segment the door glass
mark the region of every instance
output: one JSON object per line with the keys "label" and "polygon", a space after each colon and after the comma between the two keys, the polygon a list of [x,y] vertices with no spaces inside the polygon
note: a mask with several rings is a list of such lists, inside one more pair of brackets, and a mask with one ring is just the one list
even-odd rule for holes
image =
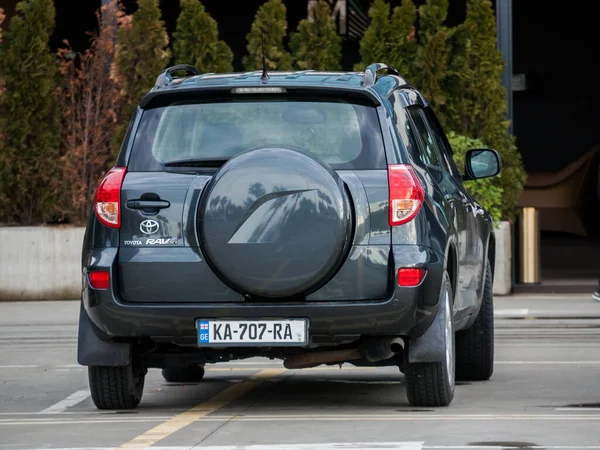
{"label": "door glass", "polygon": [[408,119],[406,115],[406,110],[402,107],[402,103],[397,92],[394,92],[393,94],[389,99],[394,109],[394,113],[393,122],[399,137],[403,145],[407,148],[408,152],[415,156],[423,165],[424,163],[421,153],[421,146],[417,143],[418,137],[415,133],[414,127]]}
{"label": "door glass", "polygon": [[423,144],[423,148],[420,154],[423,163],[430,166],[435,166],[441,169],[440,160],[436,147],[435,141],[426,124],[426,120],[421,109],[412,107],[407,109],[416,129],[416,131],[420,137]]}
{"label": "door glass", "polygon": [[435,115],[430,108],[425,111],[425,116],[431,132],[433,136],[444,164],[452,175],[460,179],[459,172],[453,158],[451,149],[448,146],[447,141],[443,137],[443,132],[439,125],[439,122],[435,119]]}

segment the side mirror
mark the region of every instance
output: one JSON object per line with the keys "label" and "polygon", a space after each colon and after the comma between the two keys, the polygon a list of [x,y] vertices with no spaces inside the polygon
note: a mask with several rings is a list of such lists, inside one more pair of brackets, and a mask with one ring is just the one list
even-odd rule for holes
{"label": "side mirror", "polygon": [[474,149],[467,151],[465,159],[465,174],[463,178],[465,180],[474,180],[496,176],[500,173],[502,164],[500,155],[494,149]]}

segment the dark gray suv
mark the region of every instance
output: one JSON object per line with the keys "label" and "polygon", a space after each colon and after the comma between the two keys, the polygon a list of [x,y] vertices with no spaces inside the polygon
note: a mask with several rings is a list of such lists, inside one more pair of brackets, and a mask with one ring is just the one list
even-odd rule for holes
{"label": "dark gray suv", "polygon": [[116,163],[99,186],[85,236],[82,261],[83,286],[78,349],[78,363],[88,366],[92,400],[101,409],[135,408],[140,402],[147,368],[162,368],[166,381],[200,381],[206,364],[259,356],[282,359],[286,368],[303,368],[326,364],[397,366],[405,373],[408,400],[414,406],[446,406],[453,400],[455,379],[487,380],[493,372],[493,279],[495,243],[491,218],[463,187],[463,181],[498,175],[501,163],[494,149],[474,149],[468,153],[463,175],[455,168],[450,145],[426,99],[393,69],[376,63],[361,73],[315,72],[200,74],[191,66],[175,66],[160,74],[155,87],[139,103]]}

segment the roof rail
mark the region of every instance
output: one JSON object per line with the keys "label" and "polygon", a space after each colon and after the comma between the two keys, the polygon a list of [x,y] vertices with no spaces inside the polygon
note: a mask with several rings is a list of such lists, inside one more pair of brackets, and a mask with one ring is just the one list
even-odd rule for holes
{"label": "roof rail", "polygon": [[186,76],[200,75],[200,72],[193,66],[185,64],[180,64],[168,68],[163,71],[158,77],[155,83],[155,88],[165,87],[169,85],[173,80],[173,73],[182,71],[186,72]]}
{"label": "roof rail", "polygon": [[386,70],[388,75],[389,74],[400,76],[400,73],[394,68],[385,64],[381,63],[375,63],[370,65],[365,69],[363,83],[362,83],[364,87],[369,87],[374,85],[376,81],[377,76],[377,72],[381,70]]}

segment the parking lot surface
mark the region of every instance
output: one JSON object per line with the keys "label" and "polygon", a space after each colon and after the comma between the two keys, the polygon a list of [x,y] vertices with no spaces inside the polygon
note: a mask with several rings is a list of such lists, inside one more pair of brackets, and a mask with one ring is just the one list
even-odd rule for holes
{"label": "parking lot surface", "polygon": [[[205,449],[500,449],[523,448],[554,449],[600,449],[600,304],[588,304],[584,313],[563,314],[559,311],[575,311],[554,301],[546,315],[544,298],[540,297],[529,305],[510,300],[497,302],[496,364],[494,375],[487,383],[458,383],[454,402],[449,408],[423,409],[409,407],[404,391],[404,378],[397,368],[357,368],[349,365],[287,371],[279,361],[253,359],[207,367],[205,379],[199,383],[166,383],[158,370],[149,370],[143,400],[136,411],[96,411],[89,396],[86,369],[76,364],[78,302],[0,303],[0,449],[142,449],[150,447],[164,450]],[[586,305],[587,297],[573,296],[573,305]],[[589,311],[596,306],[599,317]]]}

